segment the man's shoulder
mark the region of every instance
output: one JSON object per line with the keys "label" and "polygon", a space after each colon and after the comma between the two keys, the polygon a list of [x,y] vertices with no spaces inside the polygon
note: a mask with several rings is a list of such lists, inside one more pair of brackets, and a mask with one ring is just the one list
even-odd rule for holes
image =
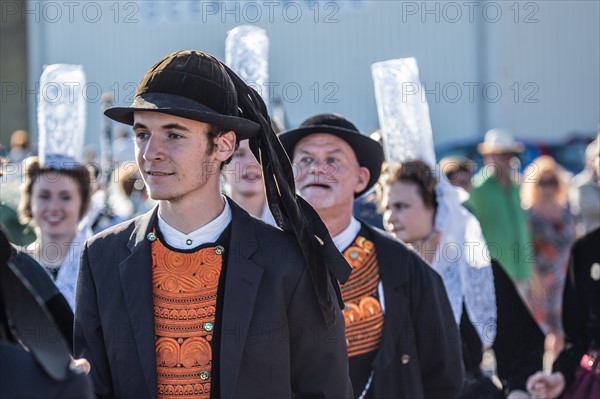
{"label": "man's shoulder", "polygon": [[572,252],[577,253],[581,251],[590,251],[597,246],[600,241],[600,227],[597,228],[580,237],[573,243],[572,248]]}
{"label": "man's shoulder", "polygon": [[569,186],[572,188],[578,189],[585,186],[596,183],[594,180],[594,176],[589,170],[585,169],[571,178],[571,182],[570,180]]}
{"label": "man's shoulder", "polygon": [[473,192],[477,191],[494,184],[495,180],[489,170],[486,169],[484,165],[472,178],[472,188]]}
{"label": "man's shoulder", "polygon": [[87,246],[106,244],[110,242],[114,242],[116,240],[123,240],[124,237],[129,237],[140,219],[144,217],[144,215],[142,215],[126,221],[125,221],[101,231],[90,237],[87,241]]}

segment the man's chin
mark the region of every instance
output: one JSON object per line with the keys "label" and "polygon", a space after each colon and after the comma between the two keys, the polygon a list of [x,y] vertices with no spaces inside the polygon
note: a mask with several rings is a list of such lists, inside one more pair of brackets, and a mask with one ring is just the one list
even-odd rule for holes
{"label": "man's chin", "polygon": [[156,201],[167,201],[172,200],[176,198],[173,194],[174,193],[167,193],[158,191],[154,192],[149,191],[151,192],[148,192],[148,197],[153,200]]}
{"label": "man's chin", "polygon": [[304,196],[303,194],[303,198],[318,212],[326,210],[332,207],[331,199],[329,198],[325,198],[321,196],[312,195]]}

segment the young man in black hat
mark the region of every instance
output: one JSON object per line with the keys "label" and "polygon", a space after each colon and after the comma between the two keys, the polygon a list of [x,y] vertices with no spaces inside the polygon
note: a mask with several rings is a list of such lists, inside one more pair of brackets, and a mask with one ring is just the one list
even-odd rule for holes
{"label": "young man in black hat", "polygon": [[451,398],[457,396],[462,386],[463,370],[458,332],[441,278],[415,254],[399,242],[380,231],[356,220],[352,215],[353,200],[367,191],[377,182],[384,158],[381,146],[375,141],[359,133],[353,124],[339,115],[323,114],[308,119],[297,128],[281,134],[280,139],[295,166],[298,191],[317,211],[327,226],[335,244],[353,268],[350,278],[342,288],[350,370],[355,398]]}
{"label": "young man in black hat", "polygon": [[[269,124],[267,110],[259,96],[228,68],[210,55],[190,50],[170,54],[150,69],[139,86],[132,106],[106,110],[107,117],[134,126],[136,158],[151,198],[160,201],[157,207],[145,215],[112,228],[90,239],[83,250],[75,318],[75,355],[89,360],[97,396],[105,398],[162,398],[183,397],[206,398],[256,397],[267,398],[298,397],[352,397],[348,374],[343,320],[334,276],[344,281],[351,271],[341,256],[334,256],[333,244],[317,215],[294,193],[292,168]],[[219,171],[234,153],[237,141],[248,138],[254,154],[260,152],[269,204],[280,230],[251,217],[232,201],[219,193]]]}

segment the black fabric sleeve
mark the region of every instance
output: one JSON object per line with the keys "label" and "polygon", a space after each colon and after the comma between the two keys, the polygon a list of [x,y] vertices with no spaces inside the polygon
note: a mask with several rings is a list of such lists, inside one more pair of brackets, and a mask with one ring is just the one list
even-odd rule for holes
{"label": "black fabric sleeve", "polygon": [[17,251],[16,255],[13,262],[14,264],[29,282],[43,301],[53,320],[58,326],[69,348],[72,349],[73,339],[73,331],[74,315],[67,301],[57,288],[48,274],[35,260],[25,253]]}
{"label": "black fabric sleeve", "polygon": [[498,375],[504,387],[506,392],[518,389],[526,391],[527,378],[534,373],[542,369],[545,337],[518,293],[513,283],[498,262],[493,259],[492,264],[496,294],[497,310],[497,335],[493,347],[496,358]]}
{"label": "black fabric sleeve", "polygon": [[565,335],[565,345],[563,350],[553,364],[553,371],[561,372],[565,379],[565,386],[569,386],[574,379],[574,375],[576,368],[585,352],[590,339],[587,334],[586,321],[586,317],[589,311],[585,298],[582,298],[584,289],[581,285],[577,273],[576,266],[580,261],[578,254],[579,244],[575,244],[571,251],[565,285],[563,293],[562,318]]}

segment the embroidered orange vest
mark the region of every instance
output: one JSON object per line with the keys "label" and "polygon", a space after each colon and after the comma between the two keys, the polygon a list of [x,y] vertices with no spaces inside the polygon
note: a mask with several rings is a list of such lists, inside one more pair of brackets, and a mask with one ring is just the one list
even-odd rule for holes
{"label": "embroidered orange vest", "polygon": [[215,320],[218,284],[221,272],[223,247],[219,246],[203,248],[193,253],[177,252],[168,248],[158,240],[152,242],[152,270],[157,378],[157,389],[158,399],[187,398],[209,398],[211,390],[211,378],[212,354],[211,343]]}
{"label": "embroidered orange vest", "polygon": [[349,279],[341,288],[342,296],[346,306],[343,312],[345,321],[348,352],[349,358],[377,350],[382,337],[384,318],[380,303],[376,296],[379,282],[379,270],[374,243],[359,235],[355,240],[344,252],[344,256],[353,269]]}

